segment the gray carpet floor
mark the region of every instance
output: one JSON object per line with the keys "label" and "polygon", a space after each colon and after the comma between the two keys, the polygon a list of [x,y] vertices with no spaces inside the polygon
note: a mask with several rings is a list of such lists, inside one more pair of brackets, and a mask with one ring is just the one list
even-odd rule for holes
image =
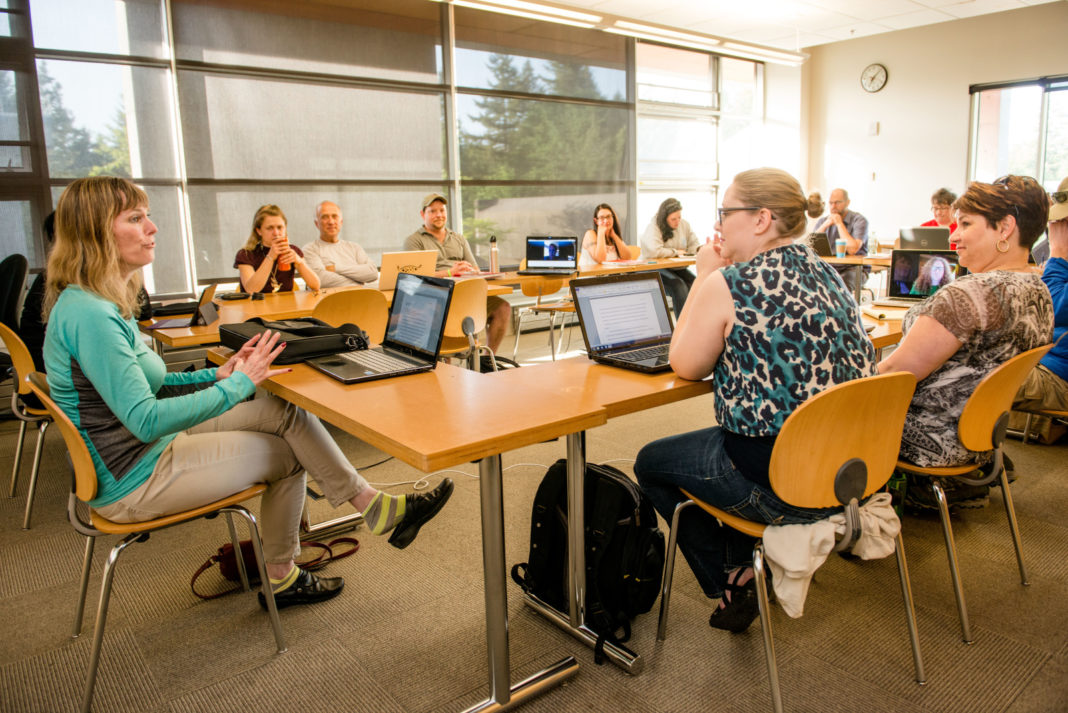
{"label": "gray carpet floor", "polygon": [[[453,500],[408,549],[399,551],[359,528],[360,552],[325,571],[346,578],[346,592],[328,603],[281,612],[289,652],[277,655],[268,622],[251,593],[202,602],[190,593],[189,576],[228,538],[223,521],[204,521],[154,534],[147,543],[131,546],[119,561],[93,709],[100,712],[321,711],[441,713],[463,710],[487,696],[477,468],[471,465],[447,474],[457,482]],[[916,686],[893,559],[855,564],[833,556],[815,576],[802,619],[790,619],[777,607],[772,620],[787,711],[1001,712],[1068,711],[1068,445],[1025,445],[1013,440],[1007,447],[1019,473],[1014,492],[1032,584],[1021,586],[998,490],[986,509],[964,511],[953,519],[975,639],[971,647],[961,643],[938,517],[904,517],[904,533],[928,681],[925,687]],[[740,636],[710,629],[706,622],[711,609],[681,557],[677,566],[668,638],[656,642],[655,610],[636,619],[630,645],[646,659],[645,671],[633,677],[611,665],[595,666],[592,652],[523,605],[517,586],[509,584],[511,666],[514,682],[572,653],[582,665],[576,678],[523,706],[525,711],[765,711],[771,709],[759,624]],[[62,441],[54,431],[47,437],[32,530],[21,530],[30,453],[15,498],[0,497],[0,711],[76,711],[88,658],[101,565],[113,541],[98,544],[83,636],[70,639],[83,539],[65,521],[69,478]],[[713,424],[712,398],[708,396],[618,419],[588,434],[588,459],[613,464],[629,473],[637,450],[650,439]],[[504,454],[507,563],[526,560],[532,498],[546,467],[565,453],[562,440]],[[364,471],[369,481],[405,493],[423,474],[392,460]],[[17,422],[0,421],[0,477],[6,490],[14,453]],[[376,463],[384,454],[340,432],[336,438],[356,466]],[[525,336],[520,357],[544,354],[544,334]],[[316,503],[312,511],[319,520],[331,516],[330,507]]]}

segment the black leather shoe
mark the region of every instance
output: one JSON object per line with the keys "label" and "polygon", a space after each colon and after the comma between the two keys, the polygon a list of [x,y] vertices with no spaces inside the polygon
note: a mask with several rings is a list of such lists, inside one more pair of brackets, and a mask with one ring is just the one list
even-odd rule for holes
{"label": "black leather shoe", "polygon": [[[277,609],[282,609],[289,606],[317,603],[328,600],[340,594],[344,586],[344,578],[337,577],[331,578],[318,576],[305,570],[301,570],[295,582],[283,591],[275,593],[274,597]],[[267,606],[262,590],[258,595],[260,605],[266,610]]]}
{"label": "black leather shoe", "polygon": [[401,521],[394,529],[388,540],[389,544],[399,549],[406,548],[416,537],[421,527],[438,513],[451,496],[454,486],[453,481],[449,478],[445,478],[431,493],[411,493],[406,495],[406,504],[405,515]]}

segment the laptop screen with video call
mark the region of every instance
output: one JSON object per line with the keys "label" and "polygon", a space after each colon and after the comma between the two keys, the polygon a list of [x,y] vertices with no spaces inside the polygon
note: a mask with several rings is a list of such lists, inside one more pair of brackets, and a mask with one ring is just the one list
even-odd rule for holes
{"label": "laptop screen with video call", "polygon": [[951,250],[892,250],[888,294],[890,298],[923,300],[942,287],[968,272],[959,265],[959,258],[956,252]]}
{"label": "laptop screen with video call", "polygon": [[529,236],[526,239],[526,265],[527,269],[560,268],[577,270],[577,237]]}

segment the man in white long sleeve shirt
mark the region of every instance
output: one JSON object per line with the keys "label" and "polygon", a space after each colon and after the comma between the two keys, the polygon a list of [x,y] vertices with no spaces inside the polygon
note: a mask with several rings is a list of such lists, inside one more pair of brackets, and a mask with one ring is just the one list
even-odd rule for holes
{"label": "man in white long sleeve shirt", "polygon": [[307,264],[319,277],[322,287],[331,287],[368,284],[378,280],[378,271],[365,252],[358,244],[339,239],[343,220],[342,213],[338,205],[330,201],[324,201],[317,206],[315,224],[319,231],[319,238],[303,247],[304,257]]}

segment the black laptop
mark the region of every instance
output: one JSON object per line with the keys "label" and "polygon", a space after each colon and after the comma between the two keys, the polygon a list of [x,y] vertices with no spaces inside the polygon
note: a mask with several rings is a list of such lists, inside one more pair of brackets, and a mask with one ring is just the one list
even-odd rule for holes
{"label": "black laptop", "polygon": [[810,246],[816,253],[819,257],[834,257],[835,254],[830,245],[827,234],[823,232],[814,232],[809,235],[808,242]]}
{"label": "black laptop", "polygon": [[518,271],[518,275],[569,276],[578,271],[578,239],[574,237],[528,236],[526,240],[526,267]]}
{"label": "black laptop", "polygon": [[950,250],[950,228],[943,227],[928,226],[922,227],[899,228],[900,248],[904,250]]}
{"label": "black laptop", "polygon": [[641,372],[658,372],[670,369],[668,351],[673,329],[669,310],[659,273],[654,270],[608,275],[572,280],[570,287],[589,357],[595,361]]}
{"label": "black laptop", "polygon": [[[872,304],[876,306],[897,307],[910,307],[924,300],[942,286],[967,273],[966,269],[960,266],[958,253],[951,250],[895,250],[891,251],[891,261],[889,272],[888,298],[875,300]],[[926,279],[920,279],[926,272]]]}
{"label": "black laptop", "polygon": [[445,324],[455,283],[451,280],[407,273],[398,273],[384,340],[381,345],[374,348],[309,359],[305,363],[346,384],[356,383],[434,370],[439,356]]}
{"label": "black laptop", "polygon": [[[193,312],[192,316],[188,318],[184,317],[178,318],[159,320],[150,325],[152,329],[158,329],[188,327],[213,324],[218,318],[217,307],[212,301],[216,291],[216,285],[212,284],[203,290],[198,301],[185,308],[183,313]],[[153,315],[160,314],[153,307]],[[180,303],[184,306],[188,303]]]}

